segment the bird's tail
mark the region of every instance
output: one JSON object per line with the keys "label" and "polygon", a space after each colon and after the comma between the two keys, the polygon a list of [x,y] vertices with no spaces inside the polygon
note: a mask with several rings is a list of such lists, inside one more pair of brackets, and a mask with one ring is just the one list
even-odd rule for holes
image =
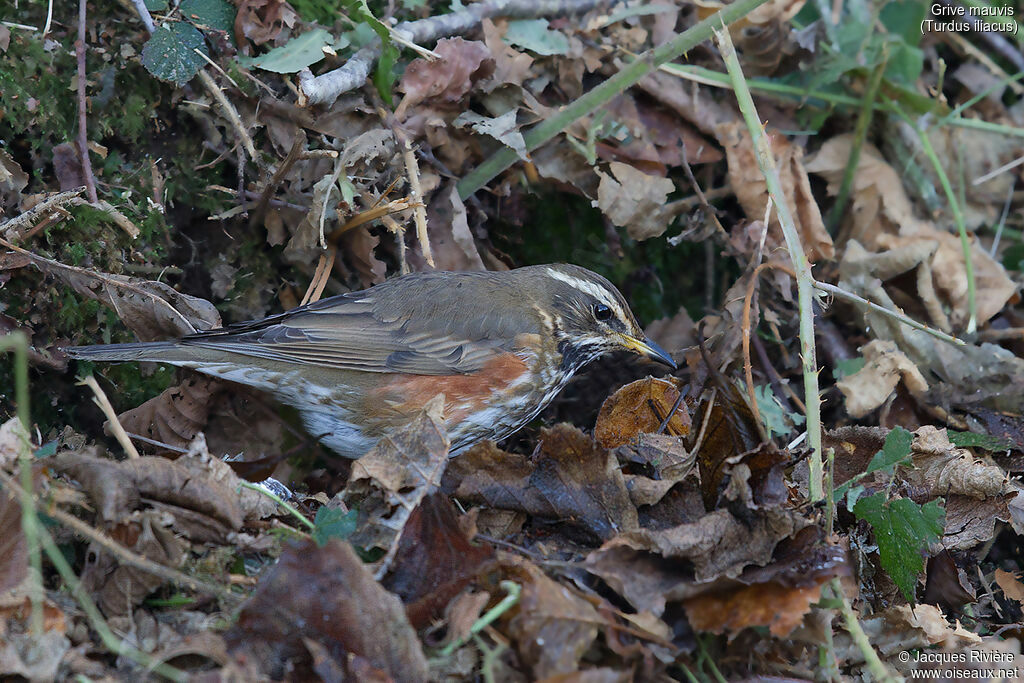
{"label": "bird's tail", "polygon": [[194,347],[187,346],[175,341],[164,341],[160,342],[134,343],[65,347],[64,352],[71,358],[93,361],[143,361],[162,362],[176,364],[188,363],[202,360]]}

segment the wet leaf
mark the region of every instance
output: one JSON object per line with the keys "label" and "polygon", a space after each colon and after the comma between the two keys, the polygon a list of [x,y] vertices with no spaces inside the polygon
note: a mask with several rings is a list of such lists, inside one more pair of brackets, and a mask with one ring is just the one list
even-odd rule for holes
{"label": "wet leaf", "polygon": [[182,15],[189,19],[203,29],[224,32],[230,32],[234,25],[236,13],[234,7],[224,0],[182,0],[179,7]]}
{"label": "wet leaf", "polygon": [[172,82],[180,86],[188,82],[206,62],[196,51],[208,57],[209,55],[202,33],[192,26],[183,22],[175,22],[159,27],[152,35],[143,48],[142,63],[150,73],[162,80]]}

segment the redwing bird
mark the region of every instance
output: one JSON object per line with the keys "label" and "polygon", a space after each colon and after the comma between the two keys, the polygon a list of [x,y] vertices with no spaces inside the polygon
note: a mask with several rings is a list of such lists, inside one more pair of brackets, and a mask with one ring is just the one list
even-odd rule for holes
{"label": "redwing bird", "polygon": [[503,272],[419,272],[391,279],[369,289],[327,298],[266,319],[193,334],[175,341],[71,347],[65,350],[73,358],[98,361],[151,361],[167,363],[264,390],[299,410],[308,431],[337,453],[358,459],[384,435],[413,419],[433,396],[445,394],[444,415],[453,455],[482,439],[502,440],[535,417],[584,364],[610,351],[628,350],[676,368],[671,356],[647,338],[619,291],[603,277],[576,265],[555,264],[525,267]]}

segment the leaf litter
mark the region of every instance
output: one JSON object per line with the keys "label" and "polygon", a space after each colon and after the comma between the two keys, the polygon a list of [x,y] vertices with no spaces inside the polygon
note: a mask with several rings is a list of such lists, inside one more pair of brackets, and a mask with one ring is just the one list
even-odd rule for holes
{"label": "leaf litter", "polygon": [[[872,678],[864,647],[830,612],[844,598],[888,673],[910,675],[912,650],[1015,656],[1023,595],[1017,535],[1023,533],[1021,379],[1019,168],[996,172],[1022,153],[1021,137],[949,125],[949,109],[983,92],[960,70],[939,101],[924,97],[940,76],[924,51],[977,69],[975,53],[931,36],[907,36],[895,14],[880,13],[871,31],[848,7],[845,27],[866,31],[860,46],[832,42],[821,22],[795,24],[802,2],[769,2],[731,29],[748,76],[803,78],[800,103],[755,88],[788,203],[815,275],[875,304],[966,340],[958,346],[846,301],[821,301],[818,358],[835,507],[810,501],[795,300],[780,224],[732,93],[676,71],[653,73],[531,151],[530,129],[695,21],[685,5],[602,7],[576,2],[560,17],[528,5],[502,16],[486,1],[462,9],[401,3],[379,23],[366,3],[349,3],[344,18],[314,2],[190,3],[149,37],[127,9],[89,8],[100,29],[90,37],[87,128],[106,221],[50,193],[77,188],[86,169],[60,110],[40,111],[48,78],[68,86],[72,35],[59,25],[45,39],[0,27],[0,69],[26,77],[0,86],[0,169],[0,330],[23,332],[31,342],[33,429],[21,428],[12,391],[3,392],[0,438],[0,674],[36,680],[140,677],[146,667],[112,652],[73,600],[69,581],[47,559],[39,605],[13,474],[28,466],[40,514],[109,627],[143,656],[198,677],[246,680],[668,680],[787,676],[809,681],[825,655],[837,676]],[[59,349],[70,343],[167,339],[369,286],[409,269],[500,269],[549,260],[579,261],[611,276],[650,325],[647,333],[685,362],[674,376],[654,377],[617,359],[577,379],[539,421],[503,444],[483,443],[451,460],[438,399],[406,430],[388,435],[360,461],[341,461],[296,427],[294,417],[231,385],[182,371],[171,381],[130,391],[123,372],[95,367],[143,457],[123,460],[72,379]],[[880,107],[862,140],[853,131],[857,113],[828,90],[837,81],[859,93],[884,61],[883,94],[913,112],[961,196],[950,201],[915,129]],[[1006,133],[1024,125],[1012,79],[1000,94],[973,102],[975,116]],[[482,192],[465,198],[457,182],[507,148],[519,161]],[[306,83],[357,68],[355,85],[309,105]],[[106,107],[115,93],[148,112],[134,130]],[[720,72],[716,53],[691,50],[686,65]],[[394,69],[394,43],[412,40],[430,51],[408,49]],[[259,148],[253,160],[236,153],[247,137]],[[699,18],[719,9],[718,3],[699,3]],[[33,632],[33,608],[41,610],[43,632]],[[156,376],[141,366],[136,384]],[[847,210],[829,217],[840,196]]]}

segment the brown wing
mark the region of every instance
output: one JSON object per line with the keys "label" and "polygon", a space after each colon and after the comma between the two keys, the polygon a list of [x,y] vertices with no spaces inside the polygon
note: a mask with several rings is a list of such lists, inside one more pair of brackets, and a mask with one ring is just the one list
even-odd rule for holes
{"label": "brown wing", "polygon": [[387,285],[382,285],[370,290],[337,296],[257,322],[240,324],[225,329],[187,336],[180,343],[253,357],[346,370],[370,372],[396,372],[425,375],[445,375],[474,372],[501,351],[498,342],[467,330],[431,329],[430,316],[425,319],[413,310],[396,310],[394,296],[387,296]]}

